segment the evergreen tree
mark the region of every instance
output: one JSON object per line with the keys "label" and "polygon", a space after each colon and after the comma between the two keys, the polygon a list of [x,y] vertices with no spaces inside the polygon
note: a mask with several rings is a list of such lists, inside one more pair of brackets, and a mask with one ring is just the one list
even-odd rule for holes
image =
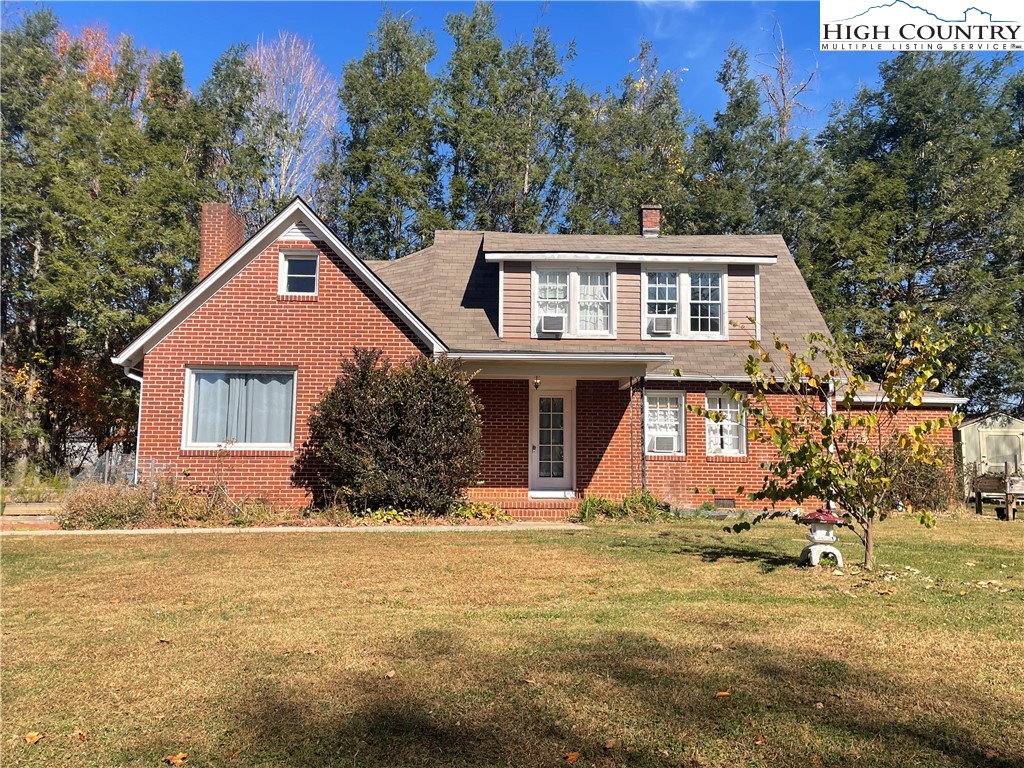
{"label": "evergreen tree", "polygon": [[[1024,384],[1024,325],[1021,321],[1024,284],[1020,254],[1024,225],[1020,115],[1020,74],[1010,77],[1011,57],[983,60],[964,54],[903,54],[880,65],[881,85],[862,89],[851,105],[835,113],[821,139],[830,166],[825,186],[832,190],[806,264],[809,280],[833,330],[842,331],[868,345],[867,372],[875,372],[885,336],[901,310],[910,310],[927,322],[951,331],[957,340],[945,356],[955,367],[952,388],[972,397],[972,407],[1021,409]],[[975,323],[988,323],[995,331],[979,344],[963,334]]]}
{"label": "evergreen tree", "polygon": [[372,36],[372,43],[364,56],[345,65],[338,94],[346,117],[345,131],[333,140],[328,162],[318,171],[320,210],[342,235],[345,242],[366,258],[396,258],[429,244],[434,229],[443,227],[435,129],[432,107],[436,85],[426,68],[437,50],[429,34],[415,30],[410,19],[385,12]]}
{"label": "evergreen tree", "polygon": [[659,63],[650,43],[643,40],[637,60],[637,73],[626,76],[617,91],[589,97],[576,87],[568,93],[566,111],[573,116],[572,148],[562,171],[568,198],[563,229],[569,232],[592,233],[639,233],[638,211],[641,204],[655,200],[665,208],[664,232],[685,233],[689,225],[689,212],[683,196],[690,177],[685,139],[685,121],[675,78],[672,73],[658,70]]}
{"label": "evergreen tree", "polygon": [[565,57],[558,56],[547,29],[536,29],[531,42],[518,42],[506,49],[498,34],[492,4],[477,3],[471,14],[450,14],[445,26],[455,45],[440,85],[439,135],[447,148],[446,160],[449,194],[448,213],[451,224],[460,227],[523,232],[540,232],[553,226],[561,201],[561,189],[556,183],[556,171],[567,140],[567,127],[563,112],[564,93],[560,82],[566,62],[574,55],[571,47]]}
{"label": "evergreen tree", "polygon": [[742,234],[760,231],[757,202],[765,171],[764,167],[772,141],[771,122],[763,112],[758,85],[751,74],[746,50],[733,45],[729,49],[716,79],[726,93],[727,101],[724,109],[715,113],[712,124],[701,124],[695,133],[693,151],[695,176],[692,188],[694,199],[694,230],[703,234]]}

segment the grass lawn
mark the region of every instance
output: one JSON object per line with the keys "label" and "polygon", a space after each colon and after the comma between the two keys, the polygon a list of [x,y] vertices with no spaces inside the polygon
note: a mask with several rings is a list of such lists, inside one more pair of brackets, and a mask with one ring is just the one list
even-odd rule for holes
{"label": "grass lawn", "polygon": [[[588,533],[316,534],[7,538],[2,541],[3,613],[3,766],[160,766],[164,755],[187,752],[187,766],[732,766],[1023,766],[1024,750],[1024,525],[966,518],[926,531],[907,519],[881,525],[875,576],[795,568],[804,529],[777,521],[740,536],[722,533],[721,524],[700,520],[660,526],[600,525]],[[847,532],[842,549],[856,561],[857,548]],[[27,731],[47,734],[33,746],[21,738]]]}

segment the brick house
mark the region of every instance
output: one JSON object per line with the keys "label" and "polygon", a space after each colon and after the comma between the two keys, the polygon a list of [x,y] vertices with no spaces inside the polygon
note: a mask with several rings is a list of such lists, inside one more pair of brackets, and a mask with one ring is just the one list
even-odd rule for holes
{"label": "brick house", "polygon": [[[564,518],[586,493],[620,497],[643,486],[678,506],[691,507],[713,500],[740,508],[755,506],[735,489],[759,487],[769,449],[749,439],[736,406],[718,397],[721,382],[743,382],[749,339],[777,333],[798,352],[809,332],[829,332],[781,236],[660,236],[660,208],[649,205],[642,210],[642,236],[536,235],[440,230],[432,246],[393,262],[361,261],[302,201],[297,199],[245,243],[240,219],[223,203],[203,206],[199,284],[112,361],[141,383],[138,448],[138,477],[170,472],[202,485],[223,483],[232,494],[260,497],[297,508],[308,503],[307,493],[292,472],[296,454],[308,437],[307,416],[355,346],[381,348],[392,360],[446,352],[475,372],[474,386],[483,404],[483,467],[470,496],[497,502],[522,518]],[[920,419],[947,413],[962,400],[935,394],[923,403]],[[730,417],[715,424],[685,410],[687,404],[714,407]]]}

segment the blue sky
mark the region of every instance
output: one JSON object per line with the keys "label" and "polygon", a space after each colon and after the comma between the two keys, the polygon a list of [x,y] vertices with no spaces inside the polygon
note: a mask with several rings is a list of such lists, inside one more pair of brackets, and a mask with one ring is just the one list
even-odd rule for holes
{"label": "blue sky", "polygon": [[[725,101],[714,78],[731,40],[747,48],[753,57],[773,51],[771,32],[776,20],[780,23],[787,45],[800,71],[819,70],[814,90],[804,101],[816,111],[801,120],[812,131],[825,122],[832,102],[851,98],[860,82],[875,82],[878,64],[886,53],[817,52],[818,3],[799,0],[787,2],[654,2],[540,2],[532,1],[495,3],[502,35],[508,40],[528,36],[537,24],[550,27],[554,41],[565,47],[574,39],[577,53],[569,74],[593,90],[615,84],[636,66],[629,60],[636,55],[641,38],[651,39],[664,67],[678,72],[684,106],[709,120]],[[196,88],[208,75],[213,61],[232,43],[248,42],[286,30],[311,39],[324,63],[337,75],[346,61],[363,53],[384,6],[379,2],[48,2],[70,31],[98,23],[106,25],[112,34],[130,33],[143,48],[166,53],[176,49],[185,61],[189,83]],[[439,71],[451,46],[442,28],[446,13],[471,10],[470,2],[389,2],[388,6],[394,13],[410,13],[421,27],[432,31],[440,51],[433,67]]]}

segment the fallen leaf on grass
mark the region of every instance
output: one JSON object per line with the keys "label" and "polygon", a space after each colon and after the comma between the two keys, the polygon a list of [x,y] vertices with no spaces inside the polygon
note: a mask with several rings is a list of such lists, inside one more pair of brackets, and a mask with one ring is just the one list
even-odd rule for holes
{"label": "fallen leaf on grass", "polygon": [[117,605],[121,603],[121,600],[117,598],[114,598],[109,601],[111,605]]}
{"label": "fallen leaf on grass", "polygon": [[184,766],[189,756],[188,753],[181,752],[168,755],[163,758],[162,762],[177,767]]}
{"label": "fallen leaf on grass", "polygon": [[605,750],[614,750],[617,745],[616,739],[610,739],[605,742],[604,746]]}
{"label": "fallen leaf on grass", "polygon": [[976,566],[976,562],[971,560],[967,561],[965,561],[965,565],[969,567],[973,567]]}
{"label": "fallen leaf on grass", "polygon": [[387,672],[384,674],[385,679],[393,679],[396,675],[396,670],[392,669]]}
{"label": "fallen leaf on grass", "polygon": [[27,744],[33,745],[37,743],[41,740],[46,737],[46,733],[34,732],[27,732],[22,737]]}
{"label": "fallen leaf on grass", "polygon": [[535,680],[531,679],[524,679],[523,682],[528,685],[535,685],[537,684]]}
{"label": "fallen leaf on grass", "polygon": [[86,731],[79,729],[72,734],[74,738],[76,738],[81,741],[85,741],[87,739],[88,735]]}
{"label": "fallen leaf on grass", "polygon": [[720,651],[724,650],[724,646],[722,644],[718,643],[714,643],[711,647],[713,651]]}
{"label": "fallen leaf on grass", "polygon": [[959,593],[960,596],[966,596],[967,594],[967,590],[960,590]]}
{"label": "fallen leaf on grass", "polygon": [[228,758],[230,760],[234,760],[243,752],[243,748],[239,747],[230,754]]}
{"label": "fallen leaf on grass", "polygon": [[159,638],[157,643],[164,644],[171,644],[171,639],[167,638]]}
{"label": "fallen leaf on grass", "polygon": [[569,764],[575,764],[579,760],[580,754],[579,752],[568,752],[563,755],[565,761]]}
{"label": "fallen leaf on grass", "polygon": [[754,745],[761,746],[767,744],[767,737],[762,734],[757,736],[754,741]]}
{"label": "fallen leaf on grass", "polygon": [[316,648],[312,648],[304,651],[305,656],[306,655],[318,655],[322,652],[318,649]]}
{"label": "fallen leaf on grass", "polygon": [[824,709],[824,705],[822,702],[818,702],[814,705],[816,709],[820,710]]}
{"label": "fallen leaf on grass", "polygon": [[715,695],[715,699],[720,699],[727,698],[731,697],[731,686],[723,691],[717,691]]}

